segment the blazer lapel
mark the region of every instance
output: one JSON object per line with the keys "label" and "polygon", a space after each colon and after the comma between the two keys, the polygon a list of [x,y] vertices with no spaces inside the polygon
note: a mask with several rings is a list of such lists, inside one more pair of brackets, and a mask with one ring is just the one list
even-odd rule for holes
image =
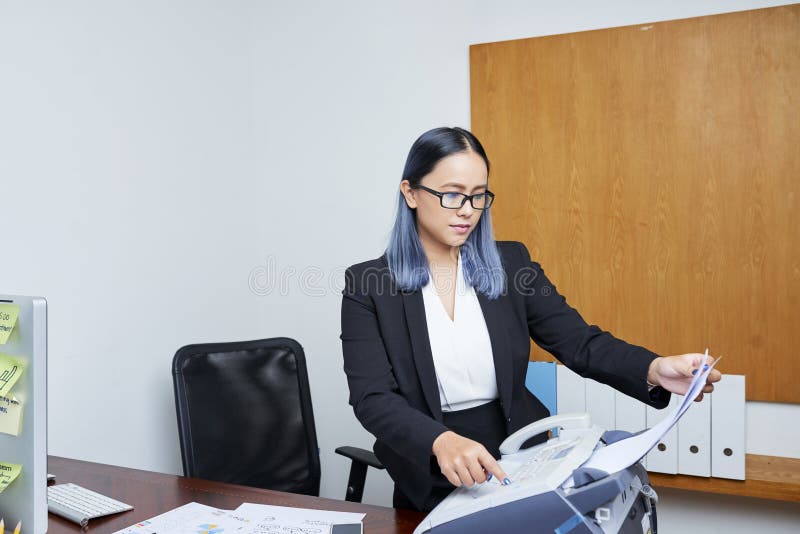
{"label": "blazer lapel", "polygon": [[425,399],[431,412],[436,420],[442,421],[442,414],[438,387],[430,342],[422,293],[418,290],[412,293],[401,292],[404,306],[404,311],[409,331],[415,365]]}
{"label": "blazer lapel", "polygon": [[499,395],[504,412],[507,418],[509,417],[512,403],[513,373],[508,337],[504,315],[505,310],[504,305],[505,301],[502,297],[491,300],[481,293],[476,292],[481,306],[489,335],[492,349]]}

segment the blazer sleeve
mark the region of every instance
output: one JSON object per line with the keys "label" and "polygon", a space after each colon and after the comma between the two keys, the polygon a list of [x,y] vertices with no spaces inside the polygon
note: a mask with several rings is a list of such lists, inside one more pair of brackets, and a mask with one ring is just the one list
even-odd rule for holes
{"label": "blazer sleeve", "polygon": [[530,336],[537,345],[554,355],[557,359],[582,376],[604,383],[628,395],[656,408],[663,408],[669,403],[670,393],[659,386],[648,392],[646,379],[650,363],[659,356],[643,347],[627,343],[594,325],[588,325],[576,310],[567,303],[565,298],[558,293],[555,286],[546,276],[541,266],[536,262],[532,262],[526,246],[516,242],[521,265],[511,282],[524,296],[526,313]]}
{"label": "blazer sleeve", "polygon": [[396,453],[417,463],[424,469],[429,469],[433,440],[448,429],[435,419],[411,406],[399,391],[385,347],[372,299],[360,285],[352,270],[348,269],[345,276],[341,315],[341,337],[344,360],[344,367],[350,391],[349,402],[353,407],[356,416],[363,426],[379,440],[393,449]]}

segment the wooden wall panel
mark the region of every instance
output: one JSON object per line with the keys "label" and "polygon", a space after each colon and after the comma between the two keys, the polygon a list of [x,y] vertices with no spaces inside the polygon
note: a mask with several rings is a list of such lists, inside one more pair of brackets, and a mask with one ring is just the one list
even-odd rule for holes
{"label": "wooden wall panel", "polygon": [[[472,129],[484,143],[493,165],[489,186],[498,196],[493,212],[497,238],[524,241],[550,277],[585,318],[620,337],[666,355],[710,349],[713,355],[723,355],[722,372],[747,374],[748,399],[800,403],[800,256],[800,5],[634,26],[478,45],[470,47]],[[534,346],[533,359],[548,359]]]}

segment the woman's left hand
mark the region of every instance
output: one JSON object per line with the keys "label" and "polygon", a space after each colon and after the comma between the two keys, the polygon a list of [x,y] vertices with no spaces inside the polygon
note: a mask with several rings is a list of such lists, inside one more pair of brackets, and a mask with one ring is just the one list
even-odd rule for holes
{"label": "woman's left hand", "polygon": [[[648,370],[647,381],[652,384],[659,386],[673,393],[684,395],[687,391],[693,378],[693,372],[704,365],[713,362],[713,357],[698,353],[690,353],[681,355],[662,357],[657,358],[652,361]],[[721,372],[713,368],[707,378],[706,385],[695,401],[701,401],[705,393],[711,393],[714,388],[713,384],[721,379]]]}

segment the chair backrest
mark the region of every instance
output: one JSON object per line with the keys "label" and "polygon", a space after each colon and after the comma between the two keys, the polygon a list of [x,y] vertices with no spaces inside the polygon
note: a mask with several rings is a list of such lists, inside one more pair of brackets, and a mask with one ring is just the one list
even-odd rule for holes
{"label": "chair backrest", "polygon": [[290,338],[272,338],[258,341],[190,345],[179,349],[173,360],[173,379],[184,474],[188,476],[308,495],[319,495],[320,465],[307,371],[303,348]]}

